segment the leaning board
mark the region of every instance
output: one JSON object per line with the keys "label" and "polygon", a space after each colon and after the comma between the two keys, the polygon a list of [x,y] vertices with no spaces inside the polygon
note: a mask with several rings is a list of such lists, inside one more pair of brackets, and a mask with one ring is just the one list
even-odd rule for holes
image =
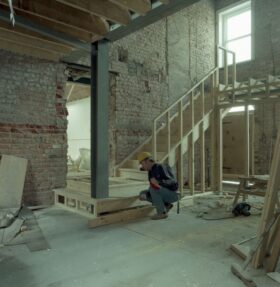
{"label": "leaning board", "polygon": [[24,185],[27,166],[28,161],[26,159],[8,155],[3,155],[0,164],[0,208],[11,208],[18,207],[21,205],[23,189]]}

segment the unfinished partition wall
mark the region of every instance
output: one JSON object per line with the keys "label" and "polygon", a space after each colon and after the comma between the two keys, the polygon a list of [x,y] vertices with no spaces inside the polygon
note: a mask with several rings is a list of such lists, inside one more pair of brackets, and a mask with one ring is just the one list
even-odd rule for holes
{"label": "unfinished partition wall", "polygon": [[67,138],[66,134],[67,122],[66,118],[67,114],[65,99],[63,97],[66,78],[64,74],[64,65],[52,62],[35,59],[31,57],[22,56],[1,50],[0,51],[0,57],[1,61],[0,74],[0,154],[9,154],[28,159],[28,167],[23,196],[26,204],[31,205],[52,204],[53,201],[52,188],[65,186],[66,182],[67,163]]}

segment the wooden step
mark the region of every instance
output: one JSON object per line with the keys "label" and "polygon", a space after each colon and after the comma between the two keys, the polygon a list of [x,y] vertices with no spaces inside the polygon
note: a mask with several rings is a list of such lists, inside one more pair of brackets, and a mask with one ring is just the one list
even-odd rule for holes
{"label": "wooden step", "polygon": [[[146,188],[147,184],[147,175],[143,181],[135,181],[129,180],[126,178],[117,177],[113,177],[109,178],[109,197],[120,196],[124,197],[127,196],[132,196],[136,195],[142,190]],[[88,197],[90,197],[91,191],[91,185],[90,181],[76,180],[67,180],[67,188],[77,192],[76,193],[82,194]],[[133,169],[131,170],[136,170],[137,172],[137,169]],[[143,173],[147,174],[146,172]]]}
{"label": "wooden step", "polygon": [[124,178],[137,180],[142,181],[148,180],[147,179],[147,173],[146,171],[142,171],[135,169],[123,168],[119,168],[120,176]]}
{"label": "wooden step", "polygon": [[88,220],[88,227],[90,228],[94,228],[100,226],[116,223],[125,222],[149,216],[152,212],[154,208],[151,206],[141,206],[143,207],[139,207],[131,209],[113,213]]}
{"label": "wooden step", "polygon": [[124,221],[131,219],[143,217],[149,214],[153,209],[149,203],[145,201],[140,201],[138,196],[122,197],[111,198],[101,199],[94,199],[90,197],[73,190],[66,188],[61,189],[54,189],[55,197],[55,205],[72,212],[79,214],[88,218],[90,223],[89,227],[94,227],[106,224]]}

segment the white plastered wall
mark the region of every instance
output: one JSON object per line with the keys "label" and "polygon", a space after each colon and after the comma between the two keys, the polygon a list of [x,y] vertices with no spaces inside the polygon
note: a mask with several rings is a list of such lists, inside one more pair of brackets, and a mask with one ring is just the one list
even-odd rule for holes
{"label": "white plastered wall", "polygon": [[68,116],[68,128],[67,132],[68,136],[68,155],[70,155],[72,159],[76,159],[80,156],[79,149],[84,148],[90,149],[90,98],[86,98],[84,99],[68,103],[67,106],[69,115]]}

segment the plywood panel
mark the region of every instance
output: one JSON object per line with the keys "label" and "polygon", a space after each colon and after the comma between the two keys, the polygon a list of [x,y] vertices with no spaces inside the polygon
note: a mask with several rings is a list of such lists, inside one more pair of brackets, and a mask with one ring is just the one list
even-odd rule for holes
{"label": "plywood panel", "polygon": [[0,208],[5,208],[16,207],[21,205],[23,189],[24,185],[27,166],[28,161],[26,159],[8,155],[3,155],[0,164]]}

